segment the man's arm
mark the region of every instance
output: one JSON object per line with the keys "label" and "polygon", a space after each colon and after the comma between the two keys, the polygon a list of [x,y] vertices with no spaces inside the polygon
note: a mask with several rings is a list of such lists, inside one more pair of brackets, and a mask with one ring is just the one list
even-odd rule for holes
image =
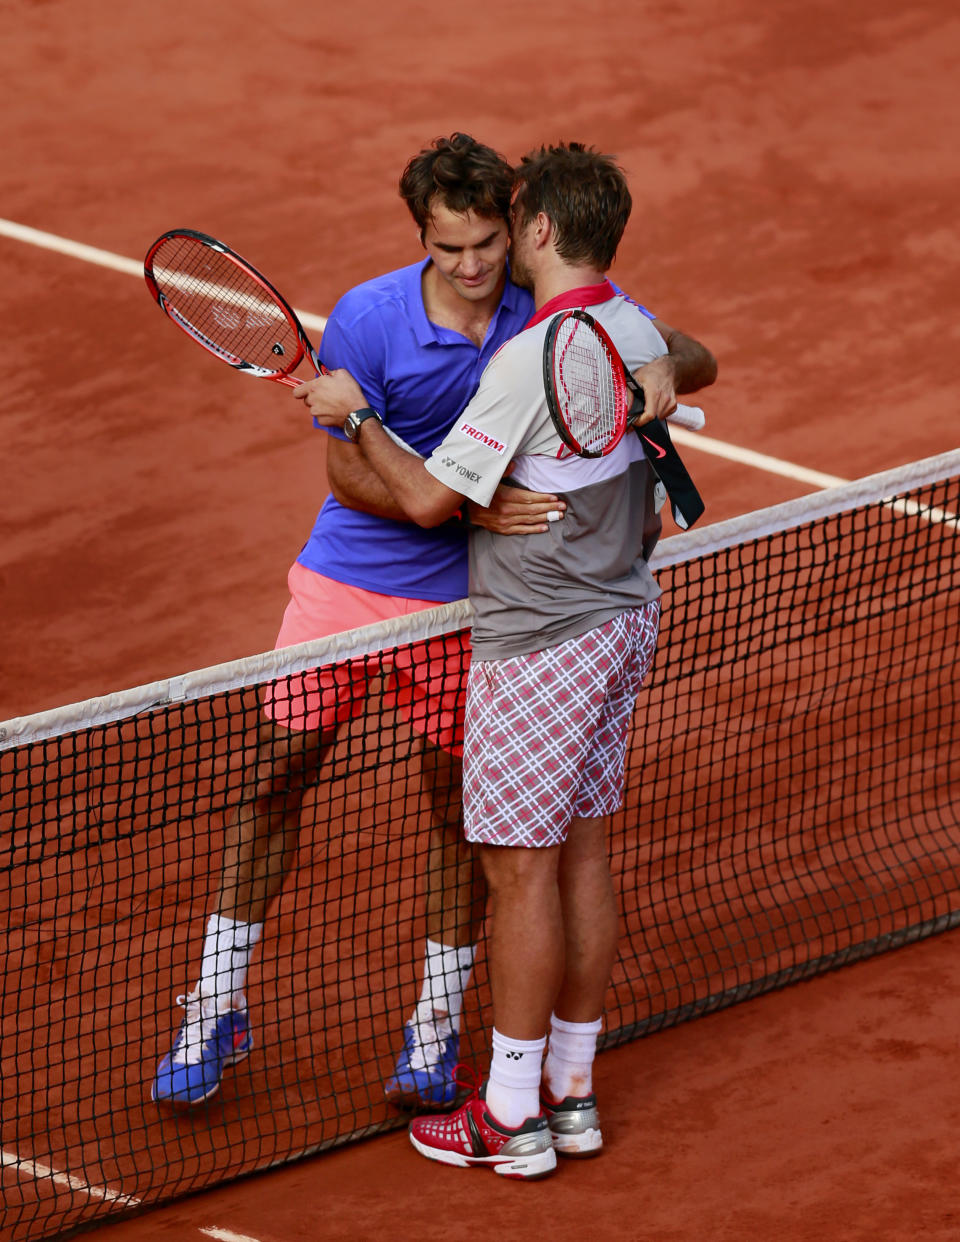
{"label": "man's arm", "polygon": [[[409,451],[390,436],[378,419],[369,418],[364,421],[356,444],[366,462],[385,484],[406,515],[419,525],[429,527],[440,525],[460,510],[465,497],[433,477],[427,470],[423,459]],[[342,428],[349,413],[365,404],[362,392],[349,372],[340,370],[305,383],[293,390],[293,395],[304,402],[320,425]]]}
{"label": "man's arm", "polygon": [[441,525],[460,510],[465,500],[464,494],[455,491],[435,478],[427,470],[423,459],[410,453],[387,434],[380,421],[369,417],[361,427],[358,442],[365,459],[384,482],[410,519],[422,527],[433,527]]}
{"label": "man's arm", "polygon": [[567,507],[566,502],[556,495],[534,492],[518,487],[501,483],[497,488],[488,507],[483,507],[472,501],[467,501],[467,514],[471,524],[488,530],[496,534],[527,534],[547,531],[549,523],[562,517]]}
{"label": "man's arm", "polygon": [[365,512],[375,516],[400,521],[409,521],[407,513],[399,504],[384,482],[363,456],[358,445],[329,436],[327,440],[327,475],[333,497],[345,508]]}
{"label": "man's arm", "polygon": [[640,423],[665,417],[676,408],[678,395],[697,391],[714,383],[717,376],[717,362],[711,352],[699,342],[655,318],[653,324],[667,344],[668,353],[637,369],[632,375],[644,389],[645,411]]}
{"label": "man's arm", "polygon": [[[344,507],[395,520],[410,520],[410,514],[355,444],[328,437],[327,473],[334,498]],[[562,514],[567,505],[556,496],[500,485],[487,509],[470,503],[470,521],[498,534],[527,534],[546,530],[551,514]],[[313,416],[324,425],[341,427],[348,412],[366,405],[366,397],[349,372],[341,370],[306,382],[292,394],[303,401]],[[410,454],[404,454],[410,462]]]}

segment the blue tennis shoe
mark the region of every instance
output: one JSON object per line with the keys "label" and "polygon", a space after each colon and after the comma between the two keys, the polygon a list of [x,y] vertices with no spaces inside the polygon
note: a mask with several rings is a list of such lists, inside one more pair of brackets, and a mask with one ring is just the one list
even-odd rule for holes
{"label": "blue tennis shoe", "polygon": [[424,1109],[451,1108],[455,1103],[459,1092],[455,1074],[459,1053],[459,1037],[446,1014],[435,1011],[429,1002],[420,1002],[412,1019],[404,1027],[404,1045],[396,1063],[393,1076],[385,1083],[385,1094],[388,1101],[397,1107],[417,1111]]}
{"label": "blue tennis shoe", "polygon": [[188,1107],[200,1104],[215,1094],[219,1088],[224,1070],[247,1056],[254,1045],[246,1008],[235,1008],[218,1014],[212,1004],[203,1000],[197,991],[177,998],[177,1002],[186,1012],[172,1051],[160,1061],[151,1089],[151,1098],[156,1102]]}

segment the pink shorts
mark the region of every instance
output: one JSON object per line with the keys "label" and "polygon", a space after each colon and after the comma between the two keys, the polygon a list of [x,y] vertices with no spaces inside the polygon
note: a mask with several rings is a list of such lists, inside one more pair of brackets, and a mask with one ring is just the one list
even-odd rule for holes
{"label": "pink shorts", "polygon": [[[383,655],[359,659],[282,678],[266,689],[262,710],[273,722],[295,731],[329,730],[363,712],[368,681],[390,674],[386,694],[414,729],[454,755],[462,754],[466,674],[470,658],[469,634],[458,633],[428,640]],[[275,647],[286,647],[437,606],[437,602],[382,595],[327,578],[295,562],[288,575],[290,596]]]}
{"label": "pink shorts", "polygon": [[464,819],[466,840],[490,845],[534,847],[562,845],[572,817],[597,818],[616,812],[622,802],[627,734],[638,692],[652,665],[659,627],[659,600],[621,614],[598,628],[550,648],[512,659],[473,662],[468,677],[466,720],[467,746],[464,755]]}

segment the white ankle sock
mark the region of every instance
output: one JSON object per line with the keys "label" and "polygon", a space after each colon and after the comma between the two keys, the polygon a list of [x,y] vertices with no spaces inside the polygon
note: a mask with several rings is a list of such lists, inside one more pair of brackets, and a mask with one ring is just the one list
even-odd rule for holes
{"label": "white ankle sock", "polygon": [[423,982],[418,1009],[428,1006],[440,1014],[446,1014],[454,1031],[459,1033],[463,1004],[464,992],[469,982],[475,958],[475,946],[456,947],[444,945],[428,939],[426,943]]}
{"label": "white ankle sock", "polygon": [[592,1068],[596,1050],[597,1037],[602,1026],[602,1019],[586,1023],[577,1023],[562,1021],[552,1014],[547,1055],[543,1071],[544,1083],[553,1099],[558,1103],[568,1096],[582,1098],[592,1093]]}
{"label": "white ankle sock", "polygon": [[519,1127],[528,1118],[537,1116],[540,1111],[539,1091],[542,1061],[546,1038],[530,1041],[521,1041],[508,1038],[494,1028],[492,1039],[493,1049],[486,1092],[486,1103],[489,1111],[498,1122],[511,1129]]}
{"label": "white ankle sock", "polygon": [[244,992],[248,970],[253,951],[262,934],[263,924],[240,922],[215,914],[209,918],[204,943],[200,978],[198,989],[202,998],[213,1005],[221,1013],[236,1005],[245,1005]]}

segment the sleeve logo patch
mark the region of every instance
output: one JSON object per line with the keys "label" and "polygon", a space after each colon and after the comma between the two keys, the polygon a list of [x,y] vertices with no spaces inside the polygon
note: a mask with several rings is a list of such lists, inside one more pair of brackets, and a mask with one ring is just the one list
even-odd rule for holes
{"label": "sleeve logo patch", "polygon": [[506,452],[506,444],[492,437],[465,421],[459,425],[458,431],[463,434],[493,450],[501,456]]}

